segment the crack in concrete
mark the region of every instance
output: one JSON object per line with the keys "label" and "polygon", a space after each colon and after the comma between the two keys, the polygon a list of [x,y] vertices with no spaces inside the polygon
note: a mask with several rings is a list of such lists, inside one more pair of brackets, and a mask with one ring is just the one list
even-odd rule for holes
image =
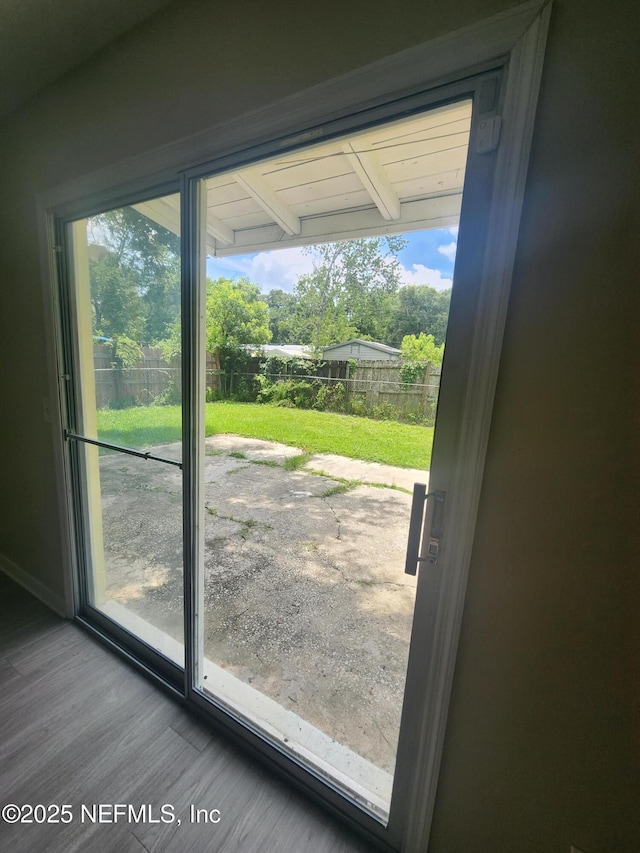
{"label": "crack in concrete", "polygon": [[321,498],[326,504],[329,508],[334,517],[337,527],[337,532],[336,539],[339,540],[341,539],[341,522],[332,506],[326,498]]}

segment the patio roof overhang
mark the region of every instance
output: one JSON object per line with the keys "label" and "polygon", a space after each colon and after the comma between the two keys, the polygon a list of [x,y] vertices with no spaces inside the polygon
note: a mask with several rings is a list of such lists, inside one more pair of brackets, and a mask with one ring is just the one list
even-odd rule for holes
{"label": "patio roof overhang", "polygon": [[[287,153],[235,171],[226,172],[207,179],[207,255],[220,257],[369,236],[391,234],[456,225],[459,219],[471,120],[471,101],[463,101],[338,140]],[[135,205],[136,209],[178,235],[180,230],[179,198],[167,197]]]}

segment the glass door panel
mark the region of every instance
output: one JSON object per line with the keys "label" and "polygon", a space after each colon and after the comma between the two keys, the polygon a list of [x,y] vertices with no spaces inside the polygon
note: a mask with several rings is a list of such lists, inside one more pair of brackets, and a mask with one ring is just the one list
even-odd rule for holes
{"label": "glass door panel", "polygon": [[204,179],[200,188],[206,199],[206,391],[204,486],[204,554],[197,585],[197,688],[338,788],[384,824],[389,814],[416,592],[416,579],[404,569],[414,483],[427,484],[451,282],[429,266],[430,252],[449,258],[452,271],[471,120],[471,101],[464,101],[335,141],[284,154],[261,163]]}
{"label": "glass door panel", "polygon": [[69,308],[71,409],[67,434],[77,467],[76,498],[83,534],[83,585],[86,604],[179,666],[184,666],[182,483],[181,466],[182,454],[179,197],[174,195],[112,210],[70,224],[67,231],[70,261],[68,303]]}

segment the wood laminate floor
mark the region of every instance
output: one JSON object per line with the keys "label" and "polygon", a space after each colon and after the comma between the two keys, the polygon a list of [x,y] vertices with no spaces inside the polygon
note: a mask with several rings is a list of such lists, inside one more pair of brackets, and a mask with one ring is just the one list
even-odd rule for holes
{"label": "wood laminate floor", "polygon": [[[15,853],[71,853],[75,851],[133,853],[214,853],[367,853],[373,848],[195,718],[152,683],[73,624],[60,618],[0,572],[0,804],[70,804],[73,820],[69,823],[46,824],[0,823],[0,850]],[[81,807],[83,803],[92,816],[94,803],[151,806],[145,817],[161,821],[163,804],[174,807],[163,816],[181,818],[171,823],[130,822],[129,816],[114,821],[114,810],[108,806],[103,815],[107,822],[93,823]],[[189,805],[220,812],[220,823],[190,823]],[[33,815],[35,822],[43,817],[41,809]]]}

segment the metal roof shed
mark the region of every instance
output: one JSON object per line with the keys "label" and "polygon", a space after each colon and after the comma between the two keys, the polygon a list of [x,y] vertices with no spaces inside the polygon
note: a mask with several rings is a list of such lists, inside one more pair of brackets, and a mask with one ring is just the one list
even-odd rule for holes
{"label": "metal roof shed", "polygon": [[400,357],[400,350],[378,342],[352,339],[346,342],[332,345],[323,349],[323,360],[345,361],[353,359],[361,361],[397,361]]}

